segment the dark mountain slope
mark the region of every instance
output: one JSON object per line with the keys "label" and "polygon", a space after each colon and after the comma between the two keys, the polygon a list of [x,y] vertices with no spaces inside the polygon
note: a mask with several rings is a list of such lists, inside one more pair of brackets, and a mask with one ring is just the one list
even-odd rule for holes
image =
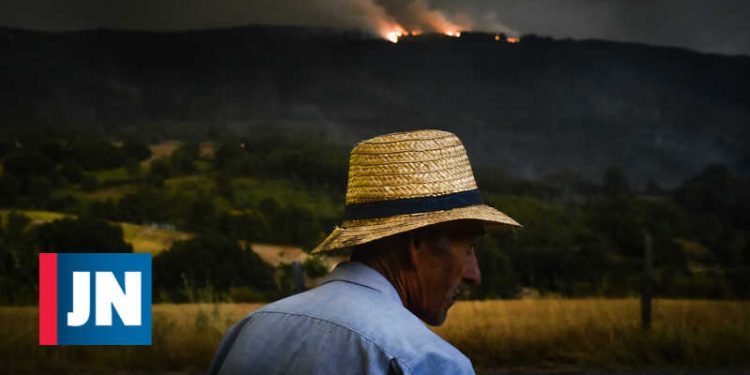
{"label": "dark mountain slope", "polygon": [[0,120],[6,127],[47,125],[88,127],[115,134],[121,129],[147,129],[167,124],[242,131],[261,125],[314,127],[323,130],[345,143],[386,131],[431,127],[448,129],[462,136],[475,162],[498,167],[513,175],[532,177],[567,169],[596,181],[608,165],[621,165],[638,184],[652,177],[665,184],[676,184],[708,163],[723,163],[744,174],[750,171],[748,147],[750,115],[750,58],[699,54],[687,50],[598,41],[561,41],[529,36],[517,44],[494,41],[494,35],[468,33],[457,39],[432,35],[410,38],[394,44],[359,34],[320,29],[251,26],[242,28],[178,33],[131,32],[100,30],[64,33],[43,33],[0,28]]}

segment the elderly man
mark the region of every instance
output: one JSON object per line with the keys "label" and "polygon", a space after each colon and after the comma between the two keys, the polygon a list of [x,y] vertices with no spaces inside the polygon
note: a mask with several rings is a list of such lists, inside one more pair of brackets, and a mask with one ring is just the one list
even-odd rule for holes
{"label": "elderly man", "polygon": [[435,334],[423,324],[441,325],[464,285],[480,284],[480,273],[472,244],[486,229],[519,226],[517,222],[496,209],[483,204],[464,147],[453,133],[434,130],[421,130],[380,136],[358,143],[351,152],[344,224],[336,229],[312,252],[323,253],[344,249],[351,249],[351,261],[340,264],[319,287],[268,305],[249,315],[228,331],[211,365],[210,374],[474,374],[470,360],[455,348]]}

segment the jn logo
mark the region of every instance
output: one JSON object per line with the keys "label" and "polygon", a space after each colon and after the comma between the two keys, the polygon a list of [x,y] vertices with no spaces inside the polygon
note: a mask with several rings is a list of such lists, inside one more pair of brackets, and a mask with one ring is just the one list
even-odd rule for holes
{"label": "jn logo", "polygon": [[151,254],[140,254],[41,253],[40,258],[40,345],[151,345]]}

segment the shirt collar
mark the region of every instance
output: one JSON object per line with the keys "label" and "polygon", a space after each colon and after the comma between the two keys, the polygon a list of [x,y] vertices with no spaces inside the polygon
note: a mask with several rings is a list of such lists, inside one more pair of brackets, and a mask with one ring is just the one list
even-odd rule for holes
{"label": "shirt collar", "polygon": [[356,284],[376,290],[382,293],[387,297],[402,305],[402,301],[397,291],[391,283],[380,273],[374,269],[360,262],[347,261],[338,264],[332,273],[328,275],[324,283],[335,281],[342,281]]}

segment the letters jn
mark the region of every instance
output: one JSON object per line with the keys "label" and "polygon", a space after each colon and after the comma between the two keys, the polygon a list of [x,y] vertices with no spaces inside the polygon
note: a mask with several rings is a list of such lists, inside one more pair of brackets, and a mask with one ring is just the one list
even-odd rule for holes
{"label": "letters jn", "polygon": [[[125,291],[121,290],[113,272],[95,272],[96,277],[95,284],[95,303],[96,307],[95,316],[95,326],[112,326],[112,306],[117,311],[125,326],[141,326],[141,272],[125,272]],[[83,326],[89,319],[90,311],[90,272],[75,271],[72,276],[73,294],[73,310],[67,314],[67,325],[73,327]]]}

